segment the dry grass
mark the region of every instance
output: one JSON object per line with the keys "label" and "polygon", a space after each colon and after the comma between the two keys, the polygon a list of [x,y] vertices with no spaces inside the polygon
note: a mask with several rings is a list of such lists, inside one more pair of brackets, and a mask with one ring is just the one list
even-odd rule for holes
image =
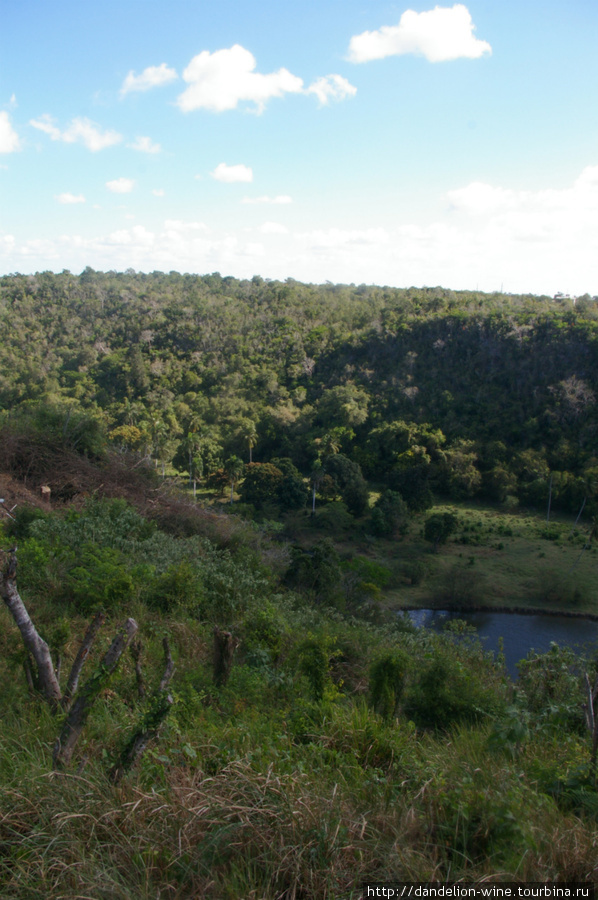
{"label": "dry grass", "polygon": [[[448,846],[442,817],[443,801],[442,777],[468,750],[458,743],[444,748],[444,766],[407,790],[389,782],[386,791],[371,791],[368,803],[334,780],[323,781],[304,773],[280,774],[272,766],[260,773],[245,759],[237,759],[214,777],[182,767],[169,769],[165,785],[151,784],[147,765],[144,777],[115,789],[101,777],[37,773],[17,787],[7,787],[0,793],[0,895],[7,900],[20,898],[118,900],[188,900],[199,897],[220,900],[327,900],[355,897],[362,881],[441,880],[464,877],[468,880],[586,881],[597,878],[598,832],[573,816],[564,816],[547,800],[533,822],[534,841],[504,859],[472,859]],[[428,772],[441,760],[428,757]],[[426,752],[431,755],[435,745],[429,741]]]}

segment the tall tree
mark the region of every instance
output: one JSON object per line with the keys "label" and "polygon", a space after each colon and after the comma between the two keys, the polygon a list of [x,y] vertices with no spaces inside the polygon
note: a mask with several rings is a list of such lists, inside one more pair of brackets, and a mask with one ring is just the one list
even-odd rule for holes
{"label": "tall tree", "polygon": [[234,454],[226,460],[224,464],[224,469],[229,479],[231,491],[230,494],[230,503],[233,504],[233,494],[235,485],[243,473],[244,469],[244,464],[242,460]]}

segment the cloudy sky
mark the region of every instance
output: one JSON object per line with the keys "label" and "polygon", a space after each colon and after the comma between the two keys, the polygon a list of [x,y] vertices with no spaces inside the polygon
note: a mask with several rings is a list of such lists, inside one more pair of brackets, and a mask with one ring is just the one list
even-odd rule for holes
{"label": "cloudy sky", "polygon": [[0,273],[92,268],[179,271],[301,280],[409,285],[541,293],[598,294],[598,7],[595,0],[481,0],[435,6],[426,0],[398,3],[375,0],[91,0],[0,0]]}

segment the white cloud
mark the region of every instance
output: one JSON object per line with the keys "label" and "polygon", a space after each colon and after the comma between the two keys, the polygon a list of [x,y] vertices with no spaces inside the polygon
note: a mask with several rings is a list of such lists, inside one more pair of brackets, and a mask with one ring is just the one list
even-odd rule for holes
{"label": "white cloud", "polygon": [[57,194],[55,198],[59,203],[67,205],[72,204],[79,204],[85,202],[85,197],[81,194],[77,195],[67,192],[58,195]]}
{"label": "white cloud", "polygon": [[160,144],[152,142],[151,138],[144,136],[138,136],[134,143],[128,144],[127,147],[134,150],[150,154],[156,154],[160,153],[162,149]]}
{"label": "white cloud", "polygon": [[598,164],[585,168],[569,186],[531,191],[474,181],[437,198],[445,203],[443,212],[423,222],[393,214],[393,227],[381,227],[371,218],[361,227],[359,210],[352,220],[332,222],[332,227],[315,224],[300,233],[283,232],[278,223],[268,222],[248,233],[241,230],[211,230],[200,221],[168,220],[157,229],[131,224],[93,237],[70,234],[46,238],[43,231],[26,241],[0,234],[0,272],[70,268],[78,272],[88,264],[97,269],[175,270],[201,273],[218,271],[246,279],[256,273],[269,278],[384,284],[401,286],[430,285],[491,291],[503,288],[511,292],[598,294]]}
{"label": "white cloud", "polygon": [[291,196],[287,195],[278,195],[274,197],[262,196],[253,198],[247,197],[243,198],[242,203],[245,204],[272,204],[277,205],[290,204],[293,202]]}
{"label": "white cloud", "polygon": [[285,226],[280,223],[274,222],[265,222],[258,230],[263,234],[287,234],[288,230]]}
{"label": "white cloud", "polygon": [[220,163],[210,175],[217,181],[228,183],[245,182],[253,182],[253,173],[251,168],[242,164],[234,165],[230,166],[225,163]]}
{"label": "white cloud", "polygon": [[306,94],[314,94],[318,99],[321,105],[327,105],[332,101],[338,102],[355,95],[358,89],[350,84],[347,79],[337,74],[332,74],[316,79],[306,90]]}
{"label": "white cloud", "polygon": [[152,189],[152,194],[157,197],[161,197],[165,196],[165,192],[164,189]]}
{"label": "white cloud", "polygon": [[64,132],[55,125],[51,116],[45,114],[36,120],[30,120],[30,124],[37,129],[49,135],[52,140],[61,141],[68,143],[81,143],[93,153],[122,142],[122,136],[116,132],[110,130],[102,132],[96,124],[86,118],[75,118]]}
{"label": "white cloud", "polygon": [[18,104],[17,102],[16,95],[13,93],[10,98],[9,104],[9,108],[13,109],[17,108]]}
{"label": "white cloud", "polygon": [[32,119],[29,124],[35,128],[49,135],[54,140],[62,140],[62,134],[58,128],[53,123],[52,117],[48,114],[44,114],[37,120]]}
{"label": "white cloud", "polygon": [[8,112],[4,111],[0,111],[0,153],[9,153],[14,152],[20,149],[20,143],[18,135],[12,126]]}
{"label": "white cloud", "polygon": [[183,72],[183,79],[190,85],[177,99],[177,104],[184,113],[199,109],[205,109],[217,112],[236,109],[240,102],[246,101],[254,104],[257,111],[262,112],[268,100],[289,93],[301,93],[304,81],[283,68],[269,74],[255,73],[257,63],[252,53],[236,43],[233,47],[214,52],[204,51],[194,57]]}
{"label": "white cloud", "polygon": [[134,71],[130,71],[126,77],[120,91],[122,97],[131,92],[144,92],[153,88],[170,83],[178,78],[176,71],[168,67],[165,62],[158,66],[148,67],[139,75],[135,75]]}
{"label": "white cloud", "polygon": [[474,215],[481,215],[493,213],[515,207],[523,195],[519,195],[515,191],[492,186],[481,182],[472,182],[466,187],[453,190],[448,192],[448,196],[452,209]]}
{"label": "white cloud", "polygon": [[120,194],[129,193],[133,190],[135,182],[131,179],[122,177],[117,179],[106,182],[106,186],[111,192]]}
{"label": "white cloud", "polygon": [[299,235],[299,237],[309,237],[314,249],[323,248],[387,244],[390,239],[389,233],[384,228],[376,228],[353,230],[332,228],[324,230],[316,230],[308,234]]}
{"label": "white cloud", "polygon": [[208,226],[201,222],[178,220],[165,220],[164,227],[167,232],[174,232],[178,233],[185,232],[205,232],[209,231]]}
{"label": "white cloud", "polygon": [[466,58],[478,58],[492,51],[490,44],[473,36],[475,28],[468,10],[463,4],[456,4],[451,8],[436,6],[433,10],[420,13],[407,9],[402,15],[398,26],[382,26],[378,31],[367,31],[352,37],[349,46],[348,58],[351,62],[360,63],[395,55],[413,54],[422,55],[431,63]]}

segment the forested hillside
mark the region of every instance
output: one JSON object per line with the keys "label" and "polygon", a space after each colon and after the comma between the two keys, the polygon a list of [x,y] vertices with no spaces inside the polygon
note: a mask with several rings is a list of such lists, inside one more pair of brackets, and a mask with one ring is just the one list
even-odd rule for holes
{"label": "forested hillside", "polygon": [[359,465],[365,476],[404,495],[417,481],[422,504],[426,490],[457,499],[477,496],[502,500],[511,495],[526,503],[545,504],[552,476],[552,503],[574,513],[587,496],[586,512],[592,510],[598,464],[596,452],[598,369],[598,301],[588,296],[576,299],[455,292],[438,288],[410,289],[301,284],[178,274],[99,273],[88,269],[78,277],[69,273],[4,276],[0,281],[0,406],[6,417],[25,404],[64,405],[92,416],[114,446],[147,453],[164,466],[175,463],[181,472],[191,466],[205,479],[233,455],[261,463],[288,457],[305,477],[326,446]]}
{"label": "forested hillside", "polygon": [[537,298],[446,291],[285,283],[170,274],[82,272],[0,278],[0,595],[4,601],[0,639],[0,897],[14,899],[77,897],[182,900],[200,896],[216,900],[358,900],[364,881],[596,881],[598,877],[598,661],[595,647],[531,652],[513,682],[501,654],[488,653],[464,621],[439,634],[416,629],[395,605],[519,605],[596,614],[594,519],[597,508],[598,299]]}

